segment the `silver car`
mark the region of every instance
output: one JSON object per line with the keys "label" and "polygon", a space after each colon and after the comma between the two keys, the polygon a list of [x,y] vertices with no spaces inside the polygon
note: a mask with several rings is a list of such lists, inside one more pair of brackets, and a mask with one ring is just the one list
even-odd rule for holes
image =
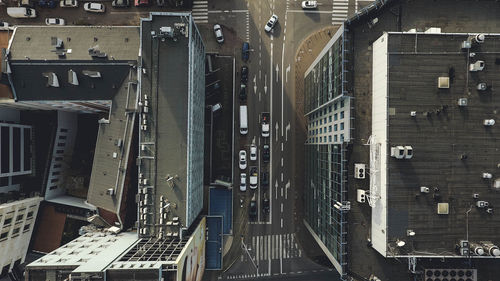
{"label": "silver car", "polygon": [[241,170],[245,170],[247,167],[246,152],[245,150],[241,150],[239,153],[239,167]]}
{"label": "silver car", "polygon": [[224,42],[224,38],[221,27],[219,24],[215,24],[214,27],[214,31],[217,42],[221,44]]}
{"label": "silver car", "polygon": [[278,16],[274,14],[273,14],[265,26],[265,30],[266,32],[270,32],[274,27],[278,20]]}

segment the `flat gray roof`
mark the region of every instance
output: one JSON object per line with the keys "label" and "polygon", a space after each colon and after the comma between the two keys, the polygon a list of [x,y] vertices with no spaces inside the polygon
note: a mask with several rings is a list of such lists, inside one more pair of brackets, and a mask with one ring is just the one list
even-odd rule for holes
{"label": "flat gray roof", "polygon": [[[137,100],[137,90],[136,69],[130,67],[128,77],[120,87],[112,100],[109,116],[109,123],[100,123],[99,126],[90,182],[87,198],[88,202],[96,206],[110,211],[119,215],[119,206],[124,188],[128,183],[126,180],[126,176],[130,171],[128,167],[135,122],[135,111]],[[115,195],[111,196],[105,193],[109,189],[114,189]],[[136,165],[132,165],[134,169]]]}
{"label": "flat gray roof", "polygon": [[[499,245],[498,229],[492,226],[500,224],[500,216],[486,213],[485,209],[475,208],[476,200],[471,195],[478,192],[479,200],[488,201],[491,206],[500,206],[500,193],[492,188],[492,181],[483,179],[482,172],[488,172],[497,177],[500,154],[498,147],[500,132],[497,124],[491,127],[484,127],[483,119],[498,119],[497,111],[500,105],[500,96],[495,92],[500,86],[500,65],[497,61],[500,36],[487,35],[484,44],[474,44],[469,51],[476,54],[472,58],[460,45],[468,39],[468,35],[416,34],[389,33],[388,42],[388,147],[399,145],[412,145],[415,154],[411,160],[398,160],[388,155],[387,210],[388,244],[402,238],[409,243],[408,247],[396,254],[408,254],[431,253],[435,255],[455,255],[455,243],[466,238],[466,212],[471,208],[469,215],[469,238],[470,242],[492,241]],[[468,72],[469,64],[479,60],[485,61],[484,71]],[[449,203],[449,215],[437,215],[437,202]],[[438,89],[438,77],[450,77],[450,89]],[[480,91],[475,88],[480,81],[488,84],[488,90]],[[467,107],[460,107],[456,104],[459,98],[468,98]],[[427,194],[419,192],[421,186],[429,187],[431,191]],[[409,228],[417,234],[413,238],[406,238]],[[411,111],[417,111],[416,117],[409,116]],[[461,154],[467,154],[467,159],[461,161]]]}
{"label": "flat gray roof", "polygon": [[[139,26],[19,26],[15,29],[10,46],[10,60],[17,60],[36,60],[92,60],[88,52],[89,48],[94,47],[107,54],[109,59],[120,60],[137,60],[140,41],[139,38]],[[64,59],[59,59],[57,54],[53,50],[51,38],[56,37],[62,40],[65,49],[69,50]]]}

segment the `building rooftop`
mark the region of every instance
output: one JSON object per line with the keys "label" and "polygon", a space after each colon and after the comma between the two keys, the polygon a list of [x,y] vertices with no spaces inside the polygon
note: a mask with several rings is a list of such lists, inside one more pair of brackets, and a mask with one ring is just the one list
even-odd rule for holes
{"label": "building rooftop", "polygon": [[[491,226],[500,224],[500,215],[487,213],[485,208],[476,207],[477,202],[483,200],[494,206],[500,206],[500,194],[493,186],[500,158],[498,125],[483,126],[484,119],[498,119],[497,111],[500,104],[500,97],[495,94],[495,86],[500,83],[500,79],[497,74],[500,70],[496,52],[500,44],[500,35],[486,34],[484,43],[476,43],[472,38],[472,47],[468,49],[460,48],[463,42],[469,40],[474,34],[392,33],[383,34],[373,45],[373,104],[372,137],[381,144],[375,167],[376,172],[372,180],[377,185],[370,188],[380,191],[381,199],[377,202],[372,214],[373,247],[388,256],[399,255],[456,255],[455,244],[469,236],[469,242],[491,241],[496,244],[500,243],[497,229]],[[414,156],[410,159],[397,159],[391,156],[391,146],[412,146]],[[470,71],[470,65],[478,61],[484,61],[485,67],[480,71]],[[447,214],[438,214],[438,206],[447,208]],[[467,106],[459,106],[458,101],[462,98],[467,99]],[[445,83],[438,86],[439,77],[446,77],[442,81],[449,81],[449,86]],[[483,173],[494,174],[492,179],[483,179]],[[396,241],[403,241],[407,244],[403,247],[396,247]],[[468,231],[467,235],[466,214],[470,209]],[[479,83],[486,83],[485,90],[478,90]],[[421,187],[428,187],[428,193],[421,192]],[[411,237],[406,234],[411,230],[416,234]],[[480,194],[478,199],[473,199],[473,194]],[[384,71],[388,77],[384,83]],[[384,211],[387,219],[384,223]]]}
{"label": "building rooftop", "polygon": [[[135,26],[18,26],[15,30],[10,46],[10,60],[43,60],[82,61],[93,60],[89,53],[89,48],[93,48],[106,54],[108,59],[120,61],[137,60],[139,45],[139,27]],[[54,50],[56,49],[53,45],[53,36],[63,41],[63,47],[67,50],[65,58],[60,58]]]}
{"label": "building rooftop", "polygon": [[139,27],[94,27],[90,26],[82,27],[73,26],[63,27],[21,26],[16,28],[10,42],[8,61],[11,71],[11,82],[16,100],[24,101],[35,100],[79,100],[83,101],[102,100],[111,100],[120,87],[129,71],[129,64],[136,64],[139,47]]}

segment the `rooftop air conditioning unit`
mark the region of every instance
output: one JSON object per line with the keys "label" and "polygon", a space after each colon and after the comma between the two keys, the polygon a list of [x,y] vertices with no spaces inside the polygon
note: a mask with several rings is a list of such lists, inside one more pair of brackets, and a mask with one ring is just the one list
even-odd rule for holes
{"label": "rooftop air conditioning unit", "polygon": [[470,249],[468,248],[460,248],[460,255],[463,256],[469,256],[470,254]]}
{"label": "rooftop air conditioning unit", "polygon": [[483,172],[482,174],[482,178],[485,179],[490,179],[492,178],[492,174],[491,173]]}
{"label": "rooftop air conditioning unit", "polygon": [[413,150],[412,146],[405,146],[404,149],[404,153],[405,159],[411,159],[413,156]]}
{"label": "rooftop air conditioning unit", "polygon": [[487,88],[487,84],[483,82],[481,84],[480,82],[477,86],[477,90],[481,91],[485,91]]}
{"label": "rooftop air conditioning unit", "polygon": [[121,138],[116,141],[116,146],[120,148],[122,147],[123,143],[123,138],[122,140]]}
{"label": "rooftop air conditioning unit", "polygon": [[474,72],[478,71],[482,71],[483,70],[485,66],[485,62],[480,60],[476,61],[475,63],[471,64],[470,63],[469,71]]}
{"label": "rooftop air conditioning unit", "polygon": [[411,111],[410,114],[411,117],[416,117],[417,113],[416,111]]}
{"label": "rooftop air conditioning unit", "polygon": [[143,179],[143,185],[148,185],[149,181],[148,179]]}
{"label": "rooftop air conditioning unit", "polygon": [[489,203],[486,201],[477,201],[476,204],[477,207],[480,208],[484,208],[489,206]]}
{"label": "rooftop air conditioning unit", "polygon": [[483,124],[485,126],[493,126],[495,124],[495,120],[493,119],[484,119]]}
{"label": "rooftop air conditioning unit", "polygon": [[115,195],[115,191],[114,188],[109,188],[106,190],[106,194],[110,196],[111,196]]}
{"label": "rooftop air conditioning unit", "polygon": [[450,88],[450,81],[449,77],[438,77],[438,88],[445,89]]}
{"label": "rooftop air conditioning unit", "polygon": [[468,102],[467,98],[459,98],[458,101],[458,106],[464,107],[467,106]]}
{"label": "rooftop air conditioning unit", "polygon": [[405,151],[403,146],[397,146],[395,147],[391,147],[391,157],[393,157],[397,159],[403,159],[405,156]]}
{"label": "rooftop air conditioning unit", "polygon": [[423,193],[429,193],[430,191],[431,190],[427,187],[423,186],[420,187],[420,192]]}
{"label": "rooftop air conditioning unit", "polygon": [[500,189],[500,178],[498,178],[496,179],[495,180],[493,184],[493,187],[496,189]]}
{"label": "rooftop air conditioning unit", "polygon": [[491,256],[500,256],[500,249],[490,241],[481,241],[480,244],[484,247],[486,254],[490,255]]}
{"label": "rooftop air conditioning unit", "polygon": [[174,36],[174,29],[172,27],[168,26],[162,26],[164,27],[160,27],[160,34],[166,37],[173,38]]}
{"label": "rooftop air conditioning unit", "polygon": [[463,41],[461,45],[461,48],[464,49],[470,49],[472,45],[471,42],[472,41]]}
{"label": "rooftop air conditioning unit", "polygon": [[366,165],[361,163],[356,163],[355,165],[354,178],[357,179],[365,179],[365,169]]}
{"label": "rooftop air conditioning unit", "polygon": [[459,246],[462,248],[469,248],[469,241],[467,240],[460,240],[459,242]]}
{"label": "rooftop air conditioning unit", "polygon": [[473,254],[479,256],[486,254],[482,246],[478,244],[474,243],[470,243],[470,248]]}
{"label": "rooftop air conditioning unit", "polygon": [[361,203],[365,203],[366,201],[366,191],[361,189],[357,189],[357,202]]}
{"label": "rooftop air conditioning unit", "polygon": [[473,38],[476,43],[484,43],[485,37],[485,35],[483,34],[478,34],[473,37]]}

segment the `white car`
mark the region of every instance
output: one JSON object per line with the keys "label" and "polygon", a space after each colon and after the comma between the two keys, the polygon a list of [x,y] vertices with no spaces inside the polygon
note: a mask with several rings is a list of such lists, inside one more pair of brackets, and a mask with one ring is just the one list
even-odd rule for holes
{"label": "white car", "polygon": [[317,1],[302,1],[302,8],[305,9],[316,9],[317,7]]}
{"label": "white car", "polygon": [[224,38],[221,27],[219,24],[215,24],[214,27],[214,31],[217,42],[221,44],[224,42]]}
{"label": "white car", "polygon": [[241,150],[239,153],[239,167],[241,170],[245,170],[247,167],[246,152],[245,150]]}
{"label": "white car", "polygon": [[45,21],[46,25],[65,25],[65,20],[61,18],[46,18]]}
{"label": "white car", "polygon": [[250,181],[249,179],[250,185],[250,189],[257,189],[258,179],[258,172],[256,167],[252,167],[250,173]]}
{"label": "white car", "polygon": [[493,119],[484,119],[483,124],[485,126],[493,126],[495,124],[495,120]]}
{"label": "white car", "polygon": [[84,10],[88,12],[103,13],[105,12],[105,7],[103,4],[99,3],[96,3],[88,2],[84,4]]}
{"label": "white car", "polygon": [[274,27],[278,20],[278,16],[274,14],[273,14],[265,26],[265,30],[266,32],[270,32]]}
{"label": "white car", "polygon": [[257,159],[257,146],[254,144],[252,144],[250,148],[250,160],[252,161],[256,161]]}
{"label": "white car", "polygon": [[60,1],[60,7],[69,8],[74,8],[78,7],[78,3],[77,0],[64,0]]}
{"label": "white car", "polygon": [[240,191],[244,192],[245,190],[246,192],[246,175],[245,173],[241,173],[240,176]]}

